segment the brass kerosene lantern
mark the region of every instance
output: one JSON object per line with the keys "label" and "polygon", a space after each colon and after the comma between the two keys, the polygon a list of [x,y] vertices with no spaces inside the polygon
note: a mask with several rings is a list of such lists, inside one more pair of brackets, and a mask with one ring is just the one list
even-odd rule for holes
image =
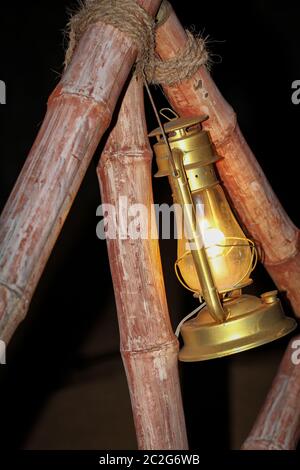
{"label": "brass kerosene lantern", "polygon": [[208,132],[202,129],[201,123],[207,116],[190,118],[174,118],[148,135],[157,137],[157,142],[154,146],[158,168],[157,177],[168,176],[175,202],[185,209],[184,214],[188,235],[178,240],[178,258],[175,264],[176,273],[181,275],[185,285],[196,296],[205,300],[206,305],[195,318],[183,323],[181,329],[184,345],[179,354],[180,361],[200,361],[232,354],[264,344],[286,335],[296,327],[296,322],[284,314],[276,291],[264,293],[260,298],[242,293],[241,289],[251,283],[250,275],[255,266],[257,255],[254,243],[246,237],[231,210],[217,176],[214,165],[219,159],[215,152]]}

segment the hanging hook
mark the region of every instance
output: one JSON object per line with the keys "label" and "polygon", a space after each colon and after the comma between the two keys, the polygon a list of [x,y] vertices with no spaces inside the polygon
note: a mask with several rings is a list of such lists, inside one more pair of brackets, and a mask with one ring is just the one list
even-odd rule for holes
{"label": "hanging hook", "polygon": [[155,104],[152,95],[147,81],[144,74],[143,73],[143,77],[144,85],[148,94],[151,103],[160,128],[162,133],[163,138],[167,147],[168,151],[169,160],[173,175],[176,179],[179,175],[179,173],[176,167],[176,166],[170,145],[170,144],[166,135],[165,131]]}
{"label": "hanging hook", "polygon": [[[162,116],[169,121],[171,121],[179,118],[179,116],[172,108],[164,107],[159,112],[161,116]],[[163,111],[168,111],[175,117],[171,117],[166,114],[163,113]]]}

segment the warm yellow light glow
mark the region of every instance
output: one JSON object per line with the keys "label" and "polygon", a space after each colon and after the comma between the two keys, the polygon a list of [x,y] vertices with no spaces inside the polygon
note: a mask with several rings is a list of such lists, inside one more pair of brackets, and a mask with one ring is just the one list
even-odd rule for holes
{"label": "warm yellow light glow", "polygon": [[[249,242],[235,218],[227,201],[223,191],[219,184],[202,191],[193,192],[193,197],[197,210],[198,223],[210,265],[215,284],[219,292],[227,292],[248,283],[250,273],[252,269],[253,255]],[[190,252],[191,248],[187,239],[184,237],[178,240],[178,255],[177,266],[185,283],[190,290],[201,293],[203,292],[199,283],[192,257]]]}
{"label": "warm yellow light glow", "polygon": [[216,228],[209,226],[208,220],[204,219],[201,223],[201,228],[203,239],[204,245],[206,249],[207,253],[210,258],[214,258],[221,255],[223,253],[224,247],[220,246],[225,243],[225,237],[222,231]]}

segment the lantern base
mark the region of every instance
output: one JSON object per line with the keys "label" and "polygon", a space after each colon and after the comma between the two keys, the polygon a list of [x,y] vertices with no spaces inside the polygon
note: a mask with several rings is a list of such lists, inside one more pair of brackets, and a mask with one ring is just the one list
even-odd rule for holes
{"label": "lantern base", "polygon": [[185,362],[191,362],[207,360],[233,354],[262,345],[277,339],[289,333],[296,328],[297,324],[295,320],[289,317],[285,316],[279,300],[276,298],[276,291],[264,294],[260,298],[249,295],[242,295],[236,298],[229,299],[222,304],[228,313],[226,321],[222,323],[217,323],[211,317],[207,308],[204,308],[195,318],[184,323],[181,328],[181,333],[185,344],[179,353],[179,360]]}

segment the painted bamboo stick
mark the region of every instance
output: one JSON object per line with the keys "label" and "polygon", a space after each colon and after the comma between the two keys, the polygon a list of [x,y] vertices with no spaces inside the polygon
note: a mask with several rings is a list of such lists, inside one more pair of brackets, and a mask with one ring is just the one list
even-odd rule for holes
{"label": "painted bamboo stick", "polygon": [[[72,60],[62,78],[50,97],[46,116],[21,173],[3,212],[0,223],[0,337],[7,342],[20,321],[24,318],[34,291],[95,150],[104,132],[108,127],[117,100],[137,55],[137,48],[130,37],[111,26],[98,22],[89,26],[83,35],[74,53]],[[139,4],[153,16],[156,12],[161,0],[138,0]]]}
{"label": "painted bamboo stick", "polygon": [[[192,78],[184,81],[174,86],[164,86],[165,91],[172,106],[181,116],[188,116],[206,114],[210,117],[203,125],[210,133],[219,155],[223,157],[217,164],[220,176],[226,187],[241,220],[252,237],[261,244],[265,255],[264,264],[280,291],[285,291],[296,315],[300,316],[300,269],[299,230],[291,221],[278,200],[260,166],[245,140],[238,126],[234,111],[224,99],[212,79],[205,66],[201,66]],[[184,49],[187,40],[187,36],[174,11],[168,2],[163,2],[158,16],[161,22],[157,30],[157,52],[163,61],[174,57]]]}
{"label": "painted bamboo stick", "polygon": [[[144,115],[143,86],[137,79],[133,78],[123,101],[117,124],[113,130],[105,147],[97,170],[102,196],[102,203],[109,204],[116,208],[117,220],[119,228],[121,223],[120,216],[126,214],[126,219],[122,226],[126,236],[107,239],[108,251],[117,308],[120,333],[120,347],[128,382],[139,449],[187,449],[187,441],[178,374],[178,342],[172,331],[169,317],[162,272],[158,240],[149,235],[156,232],[156,225],[150,225],[153,201],[151,175],[151,165],[152,153],[149,145]],[[138,218],[139,238],[131,239],[129,225],[126,230],[127,210],[131,210],[135,204],[142,205]],[[124,201],[128,201],[128,209],[124,207]]]}
{"label": "painted bamboo stick", "polygon": [[292,450],[296,448],[300,438],[300,367],[299,360],[300,356],[299,352],[300,348],[300,336],[293,338],[290,342],[273,383],[257,419],[250,433],[242,447],[245,450]]}

